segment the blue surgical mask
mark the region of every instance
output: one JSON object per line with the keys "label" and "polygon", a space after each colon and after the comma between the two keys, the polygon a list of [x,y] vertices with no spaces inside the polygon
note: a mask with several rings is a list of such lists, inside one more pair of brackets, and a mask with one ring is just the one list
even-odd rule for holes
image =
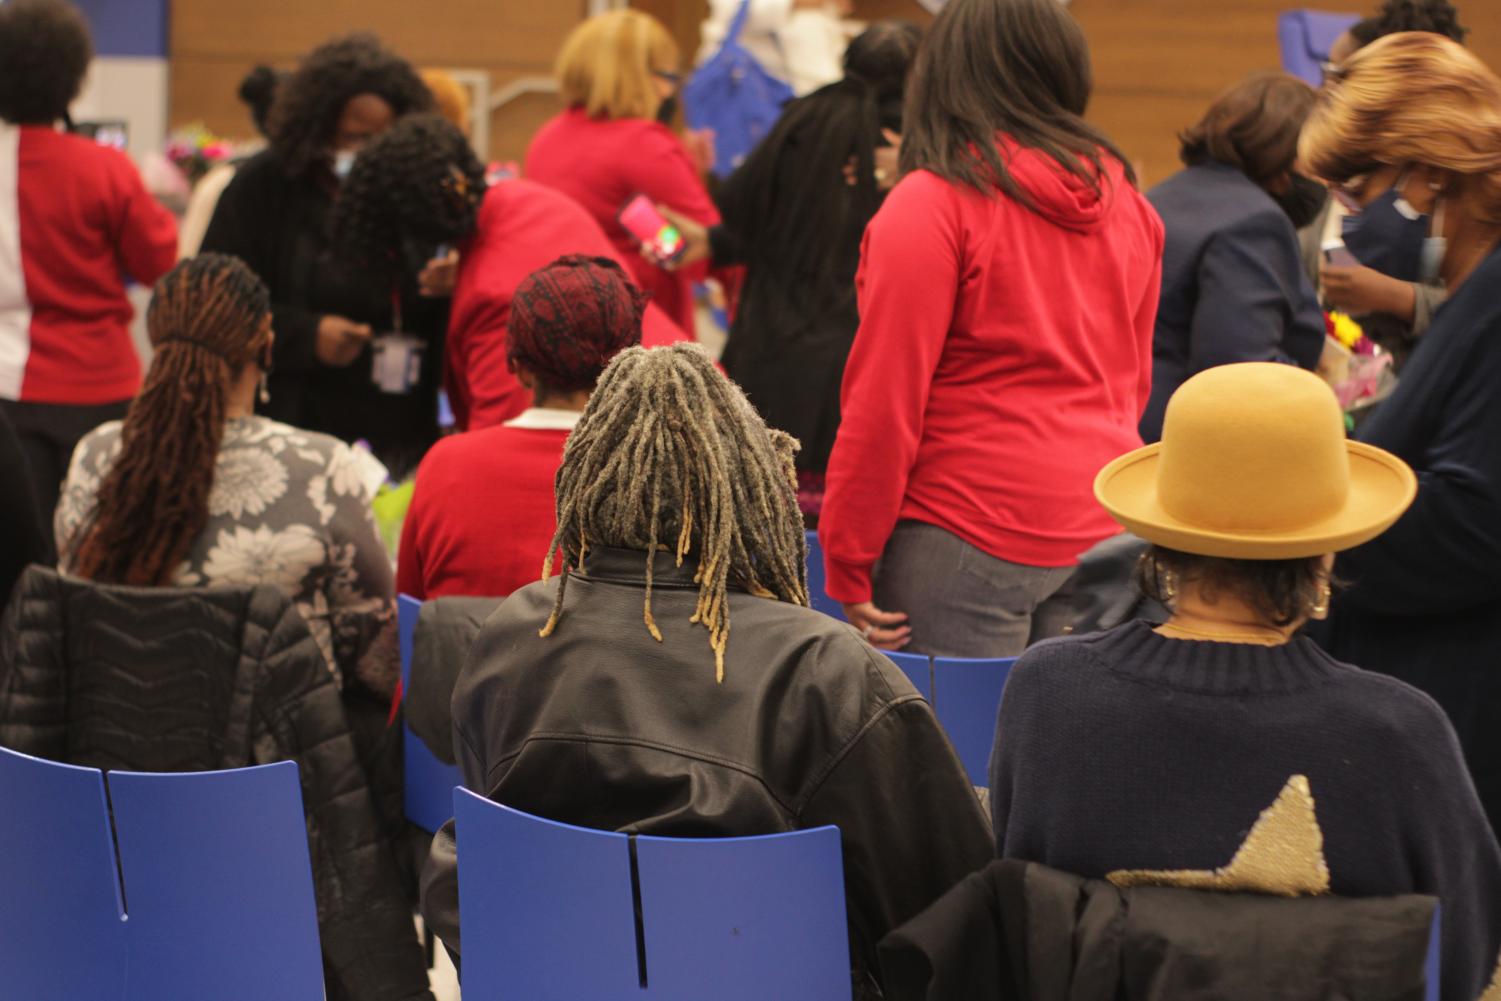
{"label": "blue surgical mask", "polygon": [[1402,281],[1432,284],[1437,283],[1447,250],[1447,240],[1441,235],[1443,204],[1440,199],[1436,220],[1419,212],[1401,195],[1404,178],[1400,178],[1396,184],[1357,214],[1346,218],[1343,223],[1343,237],[1346,247],[1365,266]]}
{"label": "blue surgical mask", "polygon": [[345,149],[334,153],[331,166],[335,177],[342,181],[348,176],[352,169],[358,152],[352,149]]}

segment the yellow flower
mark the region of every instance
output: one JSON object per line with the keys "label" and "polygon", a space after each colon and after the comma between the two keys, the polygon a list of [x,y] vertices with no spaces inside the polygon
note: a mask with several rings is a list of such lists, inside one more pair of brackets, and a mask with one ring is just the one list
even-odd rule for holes
{"label": "yellow flower", "polygon": [[1334,336],[1345,348],[1353,350],[1355,346],[1364,336],[1362,328],[1354,319],[1347,315],[1339,312],[1331,312],[1330,316],[1334,327]]}

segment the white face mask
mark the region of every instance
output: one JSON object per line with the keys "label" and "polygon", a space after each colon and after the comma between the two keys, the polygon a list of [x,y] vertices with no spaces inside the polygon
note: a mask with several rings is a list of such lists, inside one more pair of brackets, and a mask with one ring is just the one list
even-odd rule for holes
{"label": "white face mask", "polygon": [[352,169],[357,155],[357,150],[346,149],[335,152],[332,159],[332,169],[335,177],[342,181],[348,176]]}

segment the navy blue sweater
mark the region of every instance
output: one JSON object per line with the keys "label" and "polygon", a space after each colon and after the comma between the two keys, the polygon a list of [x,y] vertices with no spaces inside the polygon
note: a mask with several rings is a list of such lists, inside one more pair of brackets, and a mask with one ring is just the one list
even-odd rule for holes
{"label": "navy blue sweater", "polygon": [[1291,222],[1269,195],[1237,169],[1217,162],[1186,168],[1146,194],[1164,222],[1165,232],[1162,290],[1154,335],[1152,392],[1139,428],[1145,442],[1159,441],[1167,400],[1182,382],[1200,371],[1221,364],[1250,361],[1276,361],[1313,369],[1321,356],[1325,332],[1322,312],[1304,270],[1299,243]]}
{"label": "navy blue sweater", "polygon": [[1336,598],[1325,641],[1336,657],[1404,679],[1432,695],[1451,715],[1493,827],[1501,831],[1501,250],[1491,254],[1441,308],[1404,369],[1398,388],[1361,429],[1360,439],[1395,453],[1414,467],[1420,483],[1416,501],[1394,527],[1370,543],[1340,557],[1335,572],[1353,585]]}
{"label": "navy blue sweater", "polygon": [[1116,869],[1211,870],[1228,864],[1253,824],[1295,773],[1308,776],[1335,893],[1352,897],[1424,892],[1441,898],[1443,994],[1446,1001],[1474,1001],[1493,974],[1501,947],[1501,855],[1465,770],[1451,726],[1434,701],[1398,680],[1340,664],[1305,637],[1278,648],[1164,638],[1139,620],[1107,632],[1051,641],[1033,647],[1016,663],[1005,690],[991,765],[991,798],[998,853],[1097,879]]}

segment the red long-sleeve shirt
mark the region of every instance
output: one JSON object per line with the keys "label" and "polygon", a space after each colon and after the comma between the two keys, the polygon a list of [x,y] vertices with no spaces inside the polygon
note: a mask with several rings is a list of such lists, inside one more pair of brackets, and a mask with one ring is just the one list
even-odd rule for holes
{"label": "red long-sleeve shirt", "polygon": [[431,448],[418,470],[413,497],[403,527],[397,564],[397,591],[424,600],[446,596],[503,597],[538,578],[555,529],[554,484],[571,421],[560,420],[557,412],[532,410],[519,419],[524,426],[499,426],[445,437]]}
{"label": "red long-sleeve shirt", "polygon": [[670,129],[652,120],[592,118],[577,106],[558,115],[539,130],[526,153],[526,177],[573,197],[599,223],[631,270],[639,286],[652,294],[654,300],[683,330],[694,330],[692,284],[706,275],[705,264],[670,273],[645,260],[639,253],[640,240],[621,227],[617,215],[632,197],[642,194],[709,227],[720,223],[720,216],[682,142]]}
{"label": "red long-sleeve shirt", "polygon": [[[513,292],[526,277],[568,253],[611,258],[629,270],[629,259],[620,254],[586,211],[563,194],[530,181],[507,178],[490,187],[481,206],[476,232],[463,249],[452,301],[446,351],[447,387],[458,427],[470,430],[497,425],[518,415],[530,405],[530,396],[507,368],[507,327]],[[649,304],[643,318],[643,344],[649,348],[691,338],[654,304]]]}
{"label": "red long-sleeve shirt", "polygon": [[128,328],[134,313],[125,293],[126,276],[149,286],[175,264],[177,233],[175,218],[149,195],[133,163],[122,153],[46,126],[16,126],[0,122],[0,398],[58,404],[90,405],[132,398],[140,386],[141,370]]}
{"label": "red long-sleeve shirt", "polygon": [[1030,566],[1062,566],[1119,529],[1092,497],[1092,479],[1108,460],[1141,443],[1136,428],[1150,391],[1153,325],[1159,293],[1163,228],[1155,213],[1109,156],[1103,198],[1039,153],[1013,148],[1008,168],[1036,203],[1036,212],[1005,196],[986,197],[918,170],[894,188],[866,232],[857,282],[861,322],[843,380],[841,425],[831,457],[821,523],[829,596],[848,603],[870,600],[871,571],[899,519],[937,525],[995,557]]}

